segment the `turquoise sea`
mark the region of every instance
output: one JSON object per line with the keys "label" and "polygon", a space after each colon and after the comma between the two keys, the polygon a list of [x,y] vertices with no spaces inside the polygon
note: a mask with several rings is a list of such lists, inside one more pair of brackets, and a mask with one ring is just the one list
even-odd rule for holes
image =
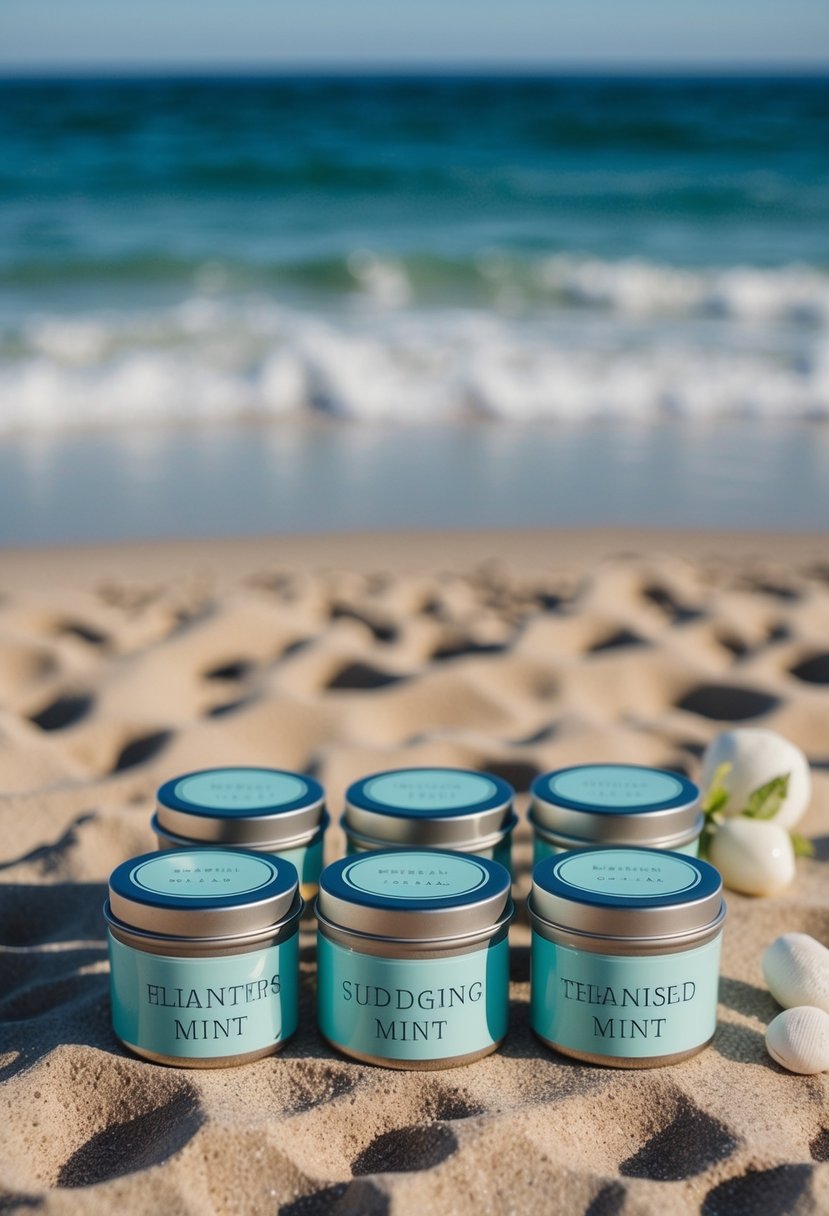
{"label": "turquoise sea", "polygon": [[829,526],[829,78],[401,76],[306,77],[0,80],[0,543],[334,528],[620,524],[824,528]]}

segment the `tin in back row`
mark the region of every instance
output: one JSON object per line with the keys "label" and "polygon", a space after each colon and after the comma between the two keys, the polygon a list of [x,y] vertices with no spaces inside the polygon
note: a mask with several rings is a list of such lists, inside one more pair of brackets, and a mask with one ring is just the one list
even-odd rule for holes
{"label": "tin in back row", "polygon": [[[291,862],[299,873],[303,898],[309,899],[316,891],[322,866],[324,833],[329,822],[322,785],[309,776],[270,768],[230,767],[194,772],[168,781],[159,789],[153,826],[161,849],[210,845],[248,849],[274,854]],[[681,773],[627,764],[593,764],[571,767],[540,775],[532,784],[529,817],[534,837],[534,862],[566,850],[599,846],[656,848],[696,855],[703,822],[698,788]],[[440,848],[497,861],[511,869],[512,832],[517,823],[512,785],[494,774],[448,767],[398,769],[366,776],[347,788],[342,822],[349,855],[389,848]]]}

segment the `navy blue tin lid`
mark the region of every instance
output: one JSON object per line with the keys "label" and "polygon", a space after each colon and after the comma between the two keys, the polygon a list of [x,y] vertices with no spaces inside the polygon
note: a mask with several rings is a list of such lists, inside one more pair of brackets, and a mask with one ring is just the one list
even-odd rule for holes
{"label": "navy blue tin lid", "polygon": [[722,878],[711,864],[690,856],[662,849],[624,848],[591,848],[569,851],[543,859],[534,866],[530,907],[535,916],[566,929],[603,936],[668,936],[695,931],[714,922],[722,911]]}
{"label": "navy blue tin lid", "polygon": [[231,936],[254,932],[283,921],[296,906],[298,887],[296,867],[282,858],[235,849],[194,848],[146,853],[122,863],[111,874],[109,882],[109,901],[113,918],[129,927],[150,933],[184,937]]}
{"label": "navy blue tin lid", "polygon": [[532,783],[530,820],[540,830],[570,838],[575,843],[649,845],[659,842],[662,848],[692,839],[701,831],[700,792],[696,784],[681,774],[670,770],[631,764],[602,763],[572,766],[539,775]]}
{"label": "navy blue tin lid", "polygon": [[512,808],[515,792],[509,783],[492,774],[459,768],[433,766],[391,770],[373,774],[355,782],[346,790],[345,811],[342,822],[346,832],[389,846],[480,847],[484,841],[510,830],[516,821]]}
{"label": "navy blue tin lid", "polygon": [[326,823],[323,788],[314,778],[287,770],[250,766],[228,766],[187,773],[165,782],[157,791],[157,809],[152,826],[162,833],[199,844],[229,844],[257,848],[287,847],[309,838]]}
{"label": "navy blue tin lid", "polygon": [[415,850],[376,850],[339,860],[326,867],[321,874],[317,909],[320,917],[340,927],[360,933],[402,939],[449,938],[475,933],[496,923],[510,905],[510,874],[501,864],[487,859],[443,850],[419,849]]}

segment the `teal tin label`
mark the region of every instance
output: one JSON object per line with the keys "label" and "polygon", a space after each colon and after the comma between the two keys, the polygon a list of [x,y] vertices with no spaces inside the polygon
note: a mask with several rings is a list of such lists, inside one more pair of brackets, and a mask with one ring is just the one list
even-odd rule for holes
{"label": "teal tin label", "polygon": [[558,887],[575,898],[595,896],[620,906],[630,900],[642,905],[649,900],[664,904],[674,902],[680,897],[684,902],[705,881],[706,871],[670,851],[607,848],[570,851],[553,865],[553,879]]}
{"label": "teal tin label", "polygon": [[474,809],[492,799],[499,792],[496,782],[485,775],[472,772],[437,768],[427,769],[401,770],[379,775],[365,781],[361,786],[363,795],[379,805],[412,813],[422,812],[431,815],[439,813]]}
{"label": "teal tin label", "polygon": [[119,942],[109,933],[113,1029],[124,1043],[151,1055],[173,1060],[211,1060],[261,1051],[279,1045],[295,1031],[298,1018],[298,933],[276,945],[231,956],[188,958],[153,955]]}
{"label": "teal tin label", "polygon": [[554,943],[533,932],[531,950],[531,1024],[534,1031],[553,1046],[585,1056],[643,1059],[691,1051],[706,1043],[715,1034],[721,935],[697,948],[677,953],[641,957],[597,954]]}
{"label": "teal tin label", "polygon": [[599,808],[606,813],[627,812],[632,808],[644,809],[668,804],[683,794],[683,782],[676,776],[666,771],[631,765],[618,765],[605,764],[579,766],[554,773],[547,781],[548,792],[554,797],[570,804]]}
{"label": "teal tin label", "polygon": [[176,798],[193,807],[221,811],[226,815],[236,812],[243,814],[268,808],[275,809],[300,802],[309,792],[309,783],[301,776],[276,770],[240,767],[208,770],[183,777],[172,784]]}
{"label": "teal tin label", "polygon": [[301,886],[318,886],[323,860],[323,838],[321,833],[319,837],[307,846],[290,849],[281,849],[273,854],[291,863],[296,868]]}
{"label": "teal tin label", "polygon": [[[509,963],[507,937],[464,955],[434,959],[397,959],[369,956],[336,944],[320,933],[318,937],[318,1018],[321,1031],[329,1041],[351,1054],[380,1061],[441,1061],[486,1051],[498,1044],[507,1032]],[[402,898],[412,898],[410,890]]]}
{"label": "teal tin label", "polygon": [[485,888],[491,880],[491,873],[469,856],[444,852],[404,850],[392,852],[378,851],[363,854],[342,869],[341,880],[344,886],[362,894],[390,901],[404,901],[437,900],[470,895]]}
{"label": "teal tin label", "polygon": [[493,848],[481,850],[479,855],[499,863],[511,872],[512,855],[511,840],[511,831],[497,844]]}
{"label": "teal tin label", "polygon": [[129,871],[129,879],[135,887],[149,895],[176,900],[220,900],[238,896],[248,896],[271,886],[278,876],[277,867],[264,856],[228,850],[194,850],[190,849],[157,854],[142,859]]}

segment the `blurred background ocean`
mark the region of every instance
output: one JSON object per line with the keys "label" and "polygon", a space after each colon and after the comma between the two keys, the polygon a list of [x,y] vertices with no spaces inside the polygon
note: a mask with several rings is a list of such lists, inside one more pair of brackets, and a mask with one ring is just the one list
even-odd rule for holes
{"label": "blurred background ocean", "polygon": [[829,526],[829,77],[816,75],[668,76],[477,74],[4,78],[0,90],[0,542],[10,544],[120,538],[413,527],[632,525],[821,529]]}

